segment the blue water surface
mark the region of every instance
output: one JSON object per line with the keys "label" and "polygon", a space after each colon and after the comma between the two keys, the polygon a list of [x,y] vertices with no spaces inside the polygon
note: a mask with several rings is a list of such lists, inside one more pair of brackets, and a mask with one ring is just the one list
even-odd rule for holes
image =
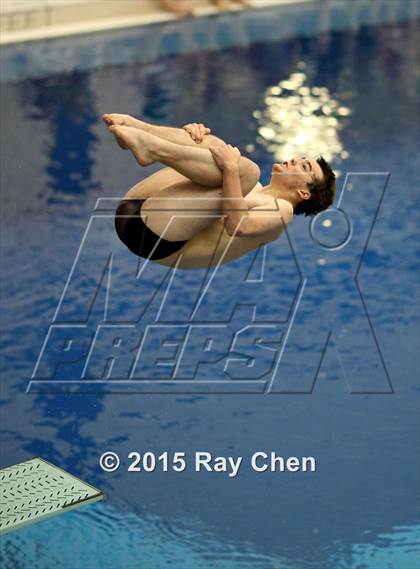
{"label": "blue water surface", "polygon": [[[380,25],[360,22],[331,30],[325,22],[318,34],[274,34],[282,13],[274,11],[273,23],[261,16],[270,41],[261,41],[257,15],[245,45],[227,43],[230,16],[223,16],[218,47],[191,53],[171,45],[153,59],[116,52],[94,65],[73,65],[53,73],[39,67],[31,74],[24,65],[1,86],[2,304],[2,467],[39,455],[107,492],[108,500],[7,535],[2,540],[3,567],[10,569],[155,568],[418,569],[418,469],[414,466],[418,442],[418,317],[415,309],[418,259],[418,21],[412,17]],[[98,223],[91,220],[98,198],[117,198],[158,167],[140,168],[129,153],[120,151],[100,120],[101,113],[119,111],[171,126],[200,121],[261,165],[263,183],[268,183],[272,161],[289,158],[293,147],[307,153],[318,147],[337,169],[340,211],[324,214],[311,226],[306,218],[295,218],[287,236],[210,274],[205,270],[171,272],[156,263],[145,269],[117,240],[109,213]],[[185,338],[187,324],[196,324],[174,377],[174,347],[159,352],[160,335],[144,347],[135,383],[127,380],[144,326],[155,323],[178,326],[178,343]],[[248,464],[255,451],[275,452],[284,456],[316,456],[316,473],[255,473]],[[183,472],[127,472],[129,451],[186,452],[189,467]],[[214,472],[195,473],[191,460],[196,450],[245,458],[237,478]],[[110,366],[110,339],[103,328],[85,372],[85,348],[103,323],[125,326],[132,345]],[[71,335],[81,358],[62,364],[52,349]],[[97,461],[106,449],[120,453],[123,467],[111,475],[101,471]],[[173,378],[192,381],[171,395],[149,385]],[[211,283],[193,319],[190,314],[195,297],[211,276]],[[226,342],[241,329],[237,345],[226,355]],[[207,334],[215,343],[206,360],[203,344]],[[200,388],[199,382],[218,382],[212,393]],[[72,388],[49,380],[80,380]],[[58,327],[79,326],[73,334]],[[261,347],[253,324],[260,325]],[[330,22],[339,21],[332,6]],[[298,18],[311,20],[302,8]]]}

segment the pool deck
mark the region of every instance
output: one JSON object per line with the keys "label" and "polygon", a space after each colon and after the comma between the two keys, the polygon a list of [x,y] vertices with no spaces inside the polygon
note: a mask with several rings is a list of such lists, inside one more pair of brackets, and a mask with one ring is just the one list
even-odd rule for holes
{"label": "pool deck", "polygon": [[[277,42],[297,36],[308,36],[346,29],[358,30],[361,25],[380,25],[399,22],[420,17],[420,4],[416,2],[380,0],[358,0],[354,3],[346,0],[272,0],[268,2],[261,0],[252,0],[259,9],[242,10],[215,15],[214,7],[209,10],[209,0],[189,0],[196,6],[202,6],[202,17],[186,18],[176,21],[172,16],[165,13],[147,14],[144,8],[150,0],[111,0],[102,3],[108,8],[108,17],[97,21],[93,16],[99,15],[86,12],[88,5],[98,5],[98,1],[84,0],[64,0],[59,4],[62,10],[71,1],[74,15],[75,4],[79,5],[78,20],[71,25],[57,22],[56,17],[49,16],[49,26],[35,26],[35,17],[40,11],[28,12],[29,5],[34,5],[32,0],[22,0],[18,5],[22,11],[19,16],[27,18],[32,14],[34,25],[26,30],[22,29],[3,34],[0,61],[0,84],[77,70],[85,70],[108,65],[126,65],[131,62],[142,63],[154,62],[163,57],[192,53],[217,51],[235,46],[245,47],[260,42]],[[137,13],[124,17],[116,13],[124,7],[136,6]],[[3,0],[1,5],[3,17],[5,7],[10,9],[15,0]],[[58,0],[44,0],[43,8],[57,4]],[[139,2],[141,2],[142,18],[138,13]],[[79,14],[82,5],[84,20]],[[70,11],[66,17],[70,20]],[[62,20],[66,14],[61,13]]]}
{"label": "pool deck", "polygon": [[[2,0],[0,7],[0,44],[9,44],[53,38],[146,25],[161,22],[169,22],[177,19],[170,13],[163,10],[158,0],[118,0],[105,2],[96,0]],[[209,0],[185,0],[186,4],[193,8],[195,17],[207,16],[220,13]],[[281,5],[309,3],[315,0],[248,0],[253,8],[258,9]]]}

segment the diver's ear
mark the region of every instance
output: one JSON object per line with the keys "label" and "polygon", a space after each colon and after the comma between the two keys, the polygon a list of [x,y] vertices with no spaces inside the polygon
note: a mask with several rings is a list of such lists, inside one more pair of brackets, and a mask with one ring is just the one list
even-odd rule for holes
{"label": "diver's ear", "polygon": [[311,198],[310,190],[301,188],[297,190],[298,196],[303,200],[307,200]]}

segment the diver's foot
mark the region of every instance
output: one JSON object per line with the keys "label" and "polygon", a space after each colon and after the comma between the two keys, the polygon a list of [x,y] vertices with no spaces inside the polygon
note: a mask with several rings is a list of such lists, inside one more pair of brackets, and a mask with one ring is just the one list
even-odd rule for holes
{"label": "diver's foot", "polygon": [[136,128],[144,128],[145,123],[131,116],[126,114],[121,114],[113,113],[111,114],[103,114],[102,118],[108,126],[126,126]]}
{"label": "diver's foot", "polygon": [[156,159],[153,153],[155,137],[143,131],[133,127],[112,125],[108,128],[115,137],[120,147],[131,150],[138,163],[142,166],[147,166],[153,163]]}

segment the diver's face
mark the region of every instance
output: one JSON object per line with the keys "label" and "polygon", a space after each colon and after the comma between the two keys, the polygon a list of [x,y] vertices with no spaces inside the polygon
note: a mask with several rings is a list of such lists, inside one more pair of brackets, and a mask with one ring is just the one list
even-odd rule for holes
{"label": "diver's face", "polygon": [[307,188],[308,184],[316,180],[323,180],[323,172],[317,161],[313,159],[303,158],[298,159],[294,159],[273,164],[272,171],[271,185],[289,190],[303,189]]}

